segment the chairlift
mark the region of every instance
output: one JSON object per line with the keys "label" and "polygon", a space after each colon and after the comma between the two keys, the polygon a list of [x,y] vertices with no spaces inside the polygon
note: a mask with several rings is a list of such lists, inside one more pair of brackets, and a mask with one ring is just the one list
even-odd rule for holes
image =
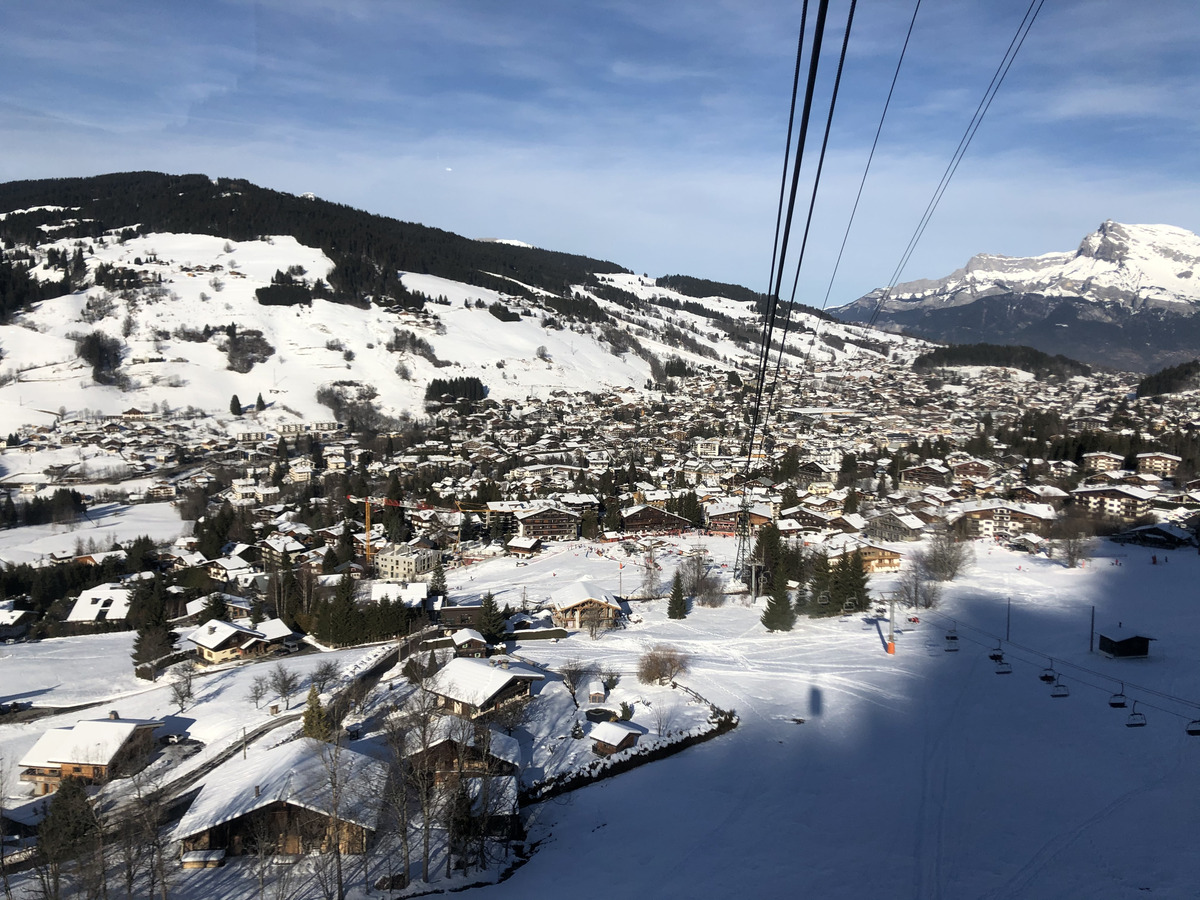
{"label": "chairlift", "polygon": [[828,591],[822,591],[817,598],[817,604],[820,606],[828,606],[830,603],[830,596]]}
{"label": "chairlift", "polygon": [[1060,681],[1056,680],[1051,690],[1050,696],[1053,698],[1064,698],[1069,696],[1070,692],[1068,686]]}
{"label": "chairlift", "polygon": [[1050,684],[1054,684],[1058,679],[1058,674],[1053,667],[1053,660],[1051,660],[1049,665],[1038,677],[1043,683]]}
{"label": "chairlift", "polygon": [[1119,691],[1110,696],[1109,701],[1109,706],[1113,708],[1126,708],[1128,704],[1126,695],[1123,692],[1123,682]]}
{"label": "chairlift", "polygon": [[1192,736],[1200,736],[1200,720],[1194,720],[1189,722],[1185,730],[1187,735]]}
{"label": "chairlift", "polygon": [[856,608],[853,601],[847,601],[843,603],[842,609],[843,613],[850,613],[854,612]]}
{"label": "chairlift", "polygon": [[1005,675],[1012,674],[1013,668],[1011,663],[1002,658],[996,662],[995,674],[1000,675]]}
{"label": "chairlift", "polygon": [[945,641],[944,650],[947,652],[957,652],[959,649],[959,636],[954,633],[945,634]]}
{"label": "chairlift", "polygon": [[1145,715],[1137,711],[1135,700],[1132,711],[1126,721],[1125,725],[1130,728],[1141,727],[1145,727],[1147,723]]}
{"label": "chairlift", "polygon": [[989,659],[998,663],[1004,659],[1004,655],[1002,650],[1002,646],[998,643],[997,647],[992,650],[989,654]]}

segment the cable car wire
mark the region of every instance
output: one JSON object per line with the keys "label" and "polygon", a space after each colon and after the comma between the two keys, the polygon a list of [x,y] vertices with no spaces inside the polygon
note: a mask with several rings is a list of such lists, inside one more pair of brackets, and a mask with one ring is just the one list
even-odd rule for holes
{"label": "cable car wire", "polygon": [[935,211],[950,182],[1002,84],[1046,0],[1030,0],[1030,4],[1017,28],[958,145],[900,259],[868,322],[868,326],[874,326],[885,302],[889,298]]}

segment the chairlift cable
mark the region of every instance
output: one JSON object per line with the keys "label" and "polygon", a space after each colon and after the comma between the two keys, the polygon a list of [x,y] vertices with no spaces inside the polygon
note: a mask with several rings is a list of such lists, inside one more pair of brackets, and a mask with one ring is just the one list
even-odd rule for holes
{"label": "chairlift cable", "polygon": [[[1120,680],[1104,673],[1057,657],[1052,658],[1045,652],[1005,639],[1003,644],[1029,655],[1025,658],[1019,654],[1010,654],[1016,659],[1035,666],[1044,666],[1044,661],[1053,659],[1053,664],[1059,668],[1069,668],[1078,673],[1085,673],[1097,679],[1102,683],[1091,682],[1077,675],[1071,675],[1073,681],[1107,694],[1112,694],[1111,685],[1115,683],[1120,684],[1122,693],[1128,694],[1130,689],[1138,693],[1156,697],[1168,702],[1195,710],[1200,709],[1200,702],[1191,700],[1131,682]],[[983,629],[951,619],[952,625],[948,626],[930,621],[933,626],[949,632],[953,631],[958,634],[960,639],[990,649],[990,641],[1002,641],[1000,637]],[[1150,702],[1139,697],[1136,703],[1185,720],[1197,719],[1194,714],[1185,714]],[[962,629],[966,629],[988,638],[986,642],[962,634]],[[925,610],[925,616],[948,618],[945,614],[935,610]]]}

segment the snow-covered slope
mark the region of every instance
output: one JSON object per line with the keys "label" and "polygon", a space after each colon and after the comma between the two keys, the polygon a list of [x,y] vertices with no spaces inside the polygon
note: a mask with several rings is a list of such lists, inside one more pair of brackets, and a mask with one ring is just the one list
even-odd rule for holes
{"label": "snow-covered slope", "polygon": [[878,324],[902,327],[935,339],[968,342],[1023,343],[1089,361],[1146,368],[1197,355],[1200,324],[1191,321],[1200,307],[1200,235],[1169,225],[1128,225],[1108,221],[1084,238],[1077,250],[1020,259],[981,253],[950,275],[937,280],[919,280],[899,285],[885,297],[881,288],[836,311],[847,321],[868,321],[879,307]]}
{"label": "snow-covered slope", "polygon": [[[288,418],[330,419],[330,410],[316,400],[317,391],[331,386],[347,395],[372,395],[380,413],[393,418],[424,415],[425,388],[433,378],[479,377],[495,400],[618,387],[644,389],[652,375],[650,358],[678,357],[690,366],[747,367],[754,357],[759,318],[750,304],[720,297],[694,298],[654,284],[653,279],[627,274],[597,276],[616,300],[582,284],[572,292],[593,302],[612,322],[599,323],[562,315],[551,306],[551,293],[513,281],[513,296],[427,274],[402,273],[405,288],[430,298],[422,310],[338,304],[317,298],[302,306],[264,306],[254,293],[284,271],[309,284],[326,279],[334,263],[322,252],[285,235],[237,242],[206,235],[155,233],[118,240],[119,228],[101,240],[77,242],[71,238],[21,249],[39,261],[32,274],[45,280],[61,276],[46,260],[52,250],[70,256],[81,246],[90,281],[102,264],[135,272],[144,284],[130,289],[110,289],[96,285],[44,302],[0,327],[0,413],[9,428],[48,422],[62,411],[116,413],[131,408],[188,408],[226,415],[234,395],[248,407],[261,395],[268,408],[258,418],[263,427]],[[917,345],[898,337],[797,315],[788,350],[823,364]],[[119,343],[121,360],[113,385],[96,383],[90,365],[78,356],[77,339],[96,330]],[[241,372],[232,366],[231,337],[257,350]],[[508,308],[507,322],[491,312],[495,303]],[[398,331],[409,339],[402,350],[395,347]]]}

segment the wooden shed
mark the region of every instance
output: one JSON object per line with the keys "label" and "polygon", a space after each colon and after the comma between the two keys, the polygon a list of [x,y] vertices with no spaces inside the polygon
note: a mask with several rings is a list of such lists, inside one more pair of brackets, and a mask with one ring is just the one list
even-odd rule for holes
{"label": "wooden shed", "polygon": [[590,736],[594,742],[593,750],[596,754],[606,756],[633,747],[642,732],[639,728],[624,722],[603,722],[597,724],[592,728]]}
{"label": "wooden shed", "polygon": [[1119,622],[1116,627],[1107,628],[1098,631],[1098,648],[1100,652],[1111,658],[1144,658],[1149,656],[1149,644],[1154,638],[1140,634],[1134,630],[1124,628]]}

